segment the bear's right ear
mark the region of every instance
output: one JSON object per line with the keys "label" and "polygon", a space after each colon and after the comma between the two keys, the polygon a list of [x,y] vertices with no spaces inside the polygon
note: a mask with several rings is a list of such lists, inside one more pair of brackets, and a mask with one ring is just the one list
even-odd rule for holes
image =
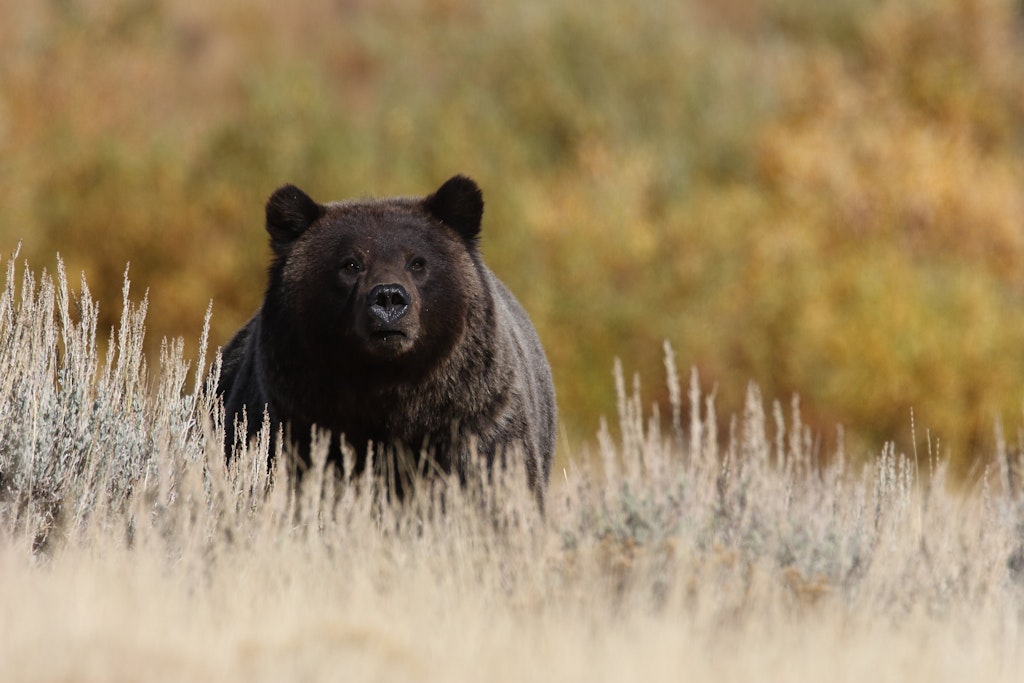
{"label": "bear's right ear", "polygon": [[271,237],[272,247],[277,251],[298,237],[318,219],[323,215],[324,209],[300,189],[290,184],[277,189],[271,196],[266,205],[266,228]]}

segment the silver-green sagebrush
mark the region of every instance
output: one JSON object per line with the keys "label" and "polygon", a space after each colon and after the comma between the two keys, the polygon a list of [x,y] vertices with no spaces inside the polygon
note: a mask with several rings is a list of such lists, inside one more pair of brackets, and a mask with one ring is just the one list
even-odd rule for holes
{"label": "silver-green sagebrush", "polygon": [[1024,663],[1024,563],[1019,530],[1024,524],[1019,452],[1003,443],[979,490],[953,491],[929,438],[905,455],[893,444],[860,458],[818,453],[796,407],[766,406],[752,385],[743,412],[723,421],[695,373],[680,387],[672,348],[664,355],[672,404],[645,411],[640,387],[617,368],[618,421],[601,427],[594,455],[565,442],[569,466],[553,478],[545,516],[539,514],[521,468],[455,486],[419,487],[400,503],[388,499],[375,476],[353,480],[327,463],[327,439],[313,440],[310,471],[296,484],[283,467],[267,472],[269,426],[225,468],[222,422],[213,406],[204,355],[190,363],[182,357],[180,341],[166,341],[157,366],[149,370],[142,354],[145,304],[130,304],[126,282],[122,323],[98,343],[94,303],[84,285],[72,295],[63,274],[19,273],[12,259],[0,305],[0,655],[5,680],[272,680],[299,675],[307,680],[335,680],[339,671],[369,679],[462,680],[496,679],[613,680],[628,672],[664,682],[697,672],[703,680],[733,680],[754,670],[762,679],[856,681],[870,675],[899,680],[1015,680]]}

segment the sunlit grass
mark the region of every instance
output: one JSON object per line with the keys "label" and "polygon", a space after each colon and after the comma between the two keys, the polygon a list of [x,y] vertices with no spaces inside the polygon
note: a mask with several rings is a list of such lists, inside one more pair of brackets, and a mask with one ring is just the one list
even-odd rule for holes
{"label": "sunlit grass", "polygon": [[375,479],[346,480],[314,457],[315,468],[296,484],[282,468],[268,473],[264,439],[226,470],[203,356],[186,362],[179,342],[166,342],[154,380],[143,368],[144,307],[127,306],[103,356],[97,352],[94,303],[87,291],[72,297],[61,269],[52,278],[11,264],[0,306],[0,576],[0,665],[5,681],[374,679],[387,680],[678,680],[685,675],[707,680],[1016,680],[1023,662],[1024,557],[1020,451],[1000,440],[993,466],[972,492],[951,493],[945,465],[928,434],[918,434],[907,454],[891,444],[875,454],[834,451],[821,463],[798,404],[767,403],[751,384],[741,413],[723,416],[695,372],[681,378],[671,346],[663,355],[667,404],[647,410],[642,388],[616,367],[617,421],[601,428],[593,458],[567,440],[568,466],[553,479],[542,518],[517,468],[484,482],[422,486],[402,504],[388,503]]}

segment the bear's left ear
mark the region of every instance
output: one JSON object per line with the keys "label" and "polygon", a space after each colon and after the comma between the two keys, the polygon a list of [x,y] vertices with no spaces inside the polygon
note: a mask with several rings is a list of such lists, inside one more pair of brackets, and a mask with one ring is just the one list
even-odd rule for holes
{"label": "bear's left ear", "polygon": [[278,252],[301,234],[323,215],[324,209],[300,189],[292,185],[286,185],[273,192],[266,205],[266,228],[270,236],[273,249]]}
{"label": "bear's left ear", "polygon": [[454,229],[467,241],[474,242],[480,234],[484,203],[481,190],[473,180],[463,175],[456,175],[445,182],[437,191],[425,198],[424,205],[429,212]]}

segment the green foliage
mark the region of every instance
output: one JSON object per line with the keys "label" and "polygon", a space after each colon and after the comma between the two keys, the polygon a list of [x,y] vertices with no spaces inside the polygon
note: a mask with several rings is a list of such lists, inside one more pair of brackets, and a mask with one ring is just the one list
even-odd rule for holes
{"label": "green foliage", "polygon": [[126,262],[139,291],[149,290],[151,338],[195,330],[212,298],[211,342],[221,345],[259,304],[267,258],[261,206],[275,186],[293,181],[319,198],[426,193],[456,171],[475,176],[486,193],[484,247],[488,260],[524,301],[549,349],[568,433],[586,435],[614,399],[606,375],[614,355],[623,355],[649,380],[661,370],[649,351],[668,337],[720,390],[724,409],[739,410],[744,382],[753,377],[770,397],[802,396],[806,419],[824,436],[842,422],[851,441],[873,446],[906,431],[910,410],[938,436],[960,475],[983,461],[995,419],[1019,420],[1024,372],[1024,162],[1024,57],[1018,5],[1011,0],[889,0],[613,3],[388,0],[371,3],[309,2],[299,8],[260,3],[120,0],[11,5],[0,30],[0,246],[9,253],[20,242],[35,263],[50,263],[59,250],[72,273],[87,272],[101,306],[99,328],[113,325]]}

